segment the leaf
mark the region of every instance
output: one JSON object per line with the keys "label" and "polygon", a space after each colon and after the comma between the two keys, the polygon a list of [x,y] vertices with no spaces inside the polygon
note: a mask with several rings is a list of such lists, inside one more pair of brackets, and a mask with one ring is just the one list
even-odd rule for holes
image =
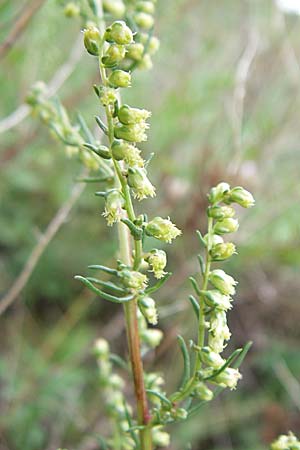
{"label": "leaf", "polygon": [[180,348],[182,353],[184,366],[183,375],[182,380],[180,384],[179,390],[184,387],[190,378],[190,358],[188,350],[185,342],[182,336],[178,335],[177,337]]}
{"label": "leaf", "polygon": [[173,273],[169,272],[168,273],[164,275],[164,277],[159,280],[156,284],[152,286],[147,288],[145,291],[146,294],[151,294],[155,292],[162,287],[172,274]]}
{"label": "leaf", "polygon": [[165,396],[161,393],[151,389],[146,389],[146,393],[153,395],[160,399],[160,400],[171,408],[173,406],[171,401]]}
{"label": "leaf", "polygon": [[78,120],[80,127],[85,139],[91,143],[95,143],[95,139],[92,133],[88,127],[85,120],[82,115],[78,112],[77,115]]}
{"label": "leaf", "polygon": [[141,240],[143,232],[143,230],[135,225],[132,221],[126,218],[120,220],[127,225],[131,233],[131,234],[135,240]]}
{"label": "leaf", "polygon": [[126,294],[126,290],[118,286],[111,282],[106,282],[93,277],[86,277],[87,280],[91,282],[99,285],[103,287],[104,288],[109,289],[119,294]]}
{"label": "leaf", "polygon": [[198,230],[196,230],[196,233],[199,240],[202,245],[203,245],[206,249],[207,245],[203,237],[202,236],[201,232]]}
{"label": "leaf", "polygon": [[204,378],[204,381],[210,380],[214,378],[221,373],[228,367],[229,367],[234,360],[242,353],[243,349],[236,349],[229,357],[224,364],[224,365],[220,367],[217,371],[213,372],[213,374],[206,378]]}
{"label": "leaf", "polygon": [[194,311],[196,315],[197,320],[199,320],[200,308],[199,304],[193,295],[190,295],[189,297],[189,301],[190,301]]}
{"label": "leaf", "polygon": [[120,304],[125,303],[131,301],[134,297],[134,295],[130,295],[126,297],[123,297],[119,298],[112,295],[106,293],[95,287],[89,280],[84,277],[78,275],[74,277],[75,279],[80,281],[84,284],[93,292],[102,298],[106,300],[111,302]]}
{"label": "leaf", "polygon": [[204,260],[202,256],[203,255],[198,254],[197,257],[199,263],[201,275],[203,276],[205,272],[205,265]]}
{"label": "leaf", "polygon": [[201,295],[201,291],[194,277],[190,276],[192,277],[189,277],[189,279],[197,295],[199,296]]}
{"label": "leaf", "polygon": [[114,364],[118,366],[124,370],[128,372],[129,370],[129,368],[126,362],[120,356],[116,354],[110,353],[109,358]]}
{"label": "leaf", "polygon": [[103,132],[104,134],[108,135],[108,129],[107,127],[101,119],[100,117],[96,116],[95,115],[95,119],[98,125]]}
{"label": "leaf", "polygon": [[118,276],[118,271],[115,269],[110,268],[102,265],[89,265],[88,268],[91,269],[99,270],[103,271],[112,275]]}

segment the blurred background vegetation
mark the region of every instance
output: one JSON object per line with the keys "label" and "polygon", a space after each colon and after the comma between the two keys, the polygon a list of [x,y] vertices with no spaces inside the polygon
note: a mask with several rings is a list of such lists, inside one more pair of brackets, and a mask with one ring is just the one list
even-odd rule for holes
{"label": "blurred background vegetation", "polygon": [[[226,270],[240,281],[234,310],[230,314],[230,325],[233,333],[232,346],[237,347],[252,339],[255,343],[242,368],[243,378],[237,391],[224,393],[191,420],[173,428],[172,450],[263,450],[280,433],[293,429],[296,434],[300,432],[300,368],[299,345],[300,340],[299,265],[300,261],[299,194],[300,26],[299,15],[286,13],[269,0],[162,0],[158,6],[157,33],[161,40],[161,49],[155,59],[154,71],[137,73],[134,90],[126,92],[126,101],[152,111],[150,140],[143,146],[146,153],[156,152],[150,168],[150,177],[159,188],[157,199],[143,203],[149,214],[169,215],[184,232],[169,251],[169,269],[175,274],[163,289],[159,302],[161,325],[167,337],[155,354],[147,355],[146,366],[164,372],[169,386],[174,386],[181,370],[181,360],[176,344],[177,332],[190,338],[194,319],[187,300],[190,288],[186,280],[196,269],[197,240],[194,231],[205,226],[206,192],[214,183],[225,180],[252,190],[258,205],[245,213],[241,211],[241,227],[237,235],[239,255],[226,264]],[[72,278],[76,273],[85,273],[87,264],[109,262],[116,256],[115,230],[107,229],[101,214],[103,204],[93,194],[96,185],[88,185],[83,191],[57,233],[49,243],[21,292],[1,316],[0,403],[0,450],[54,450],[59,446],[74,450],[95,450],[100,448],[98,436],[106,427],[92,346],[98,336],[110,339],[113,351],[125,354],[122,309],[96,299]],[[0,92],[1,138],[0,171],[1,206],[0,227],[1,274],[0,290],[4,297],[16,281],[45,230],[59,209],[69,204],[74,182],[81,170],[77,161],[67,158],[62,147],[35,118],[28,116],[21,120],[24,99],[31,85],[38,80],[51,81],[61,68],[71,71],[57,93],[74,118],[78,110],[92,127],[98,104],[90,86],[97,80],[97,68],[94,59],[80,54],[79,21],[65,19],[58,1],[32,1],[0,0],[0,41],[4,43],[21,15],[27,10],[33,15],[12,46],[1,53]],[[5,119],[17,109],[15,126]]]}

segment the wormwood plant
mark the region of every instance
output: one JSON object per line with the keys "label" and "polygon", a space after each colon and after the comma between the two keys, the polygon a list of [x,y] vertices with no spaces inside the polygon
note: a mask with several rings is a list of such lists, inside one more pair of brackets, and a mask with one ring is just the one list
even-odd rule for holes
{"label": "wormwood plant", "polygon": [[[235,389],[241,376],[238,369],[250,346],[250,342],[226,357],[223,352],[231,336],[227,323],[227,313],[232,307],[237,282],[218,265],[236,253],[235,244],[224,240],[225,236],[237,231],[239,225],[235,215],[234,205],[250,208],[255,204],[252,195],[242,187],[232,187],[223,182],[212,188],[208,195],[207,222],[207,234],[197,232],[202,249],[198,257],[200,274],[190,279],[195,294],[188,297],[195,314],[195,339],[187,344],[182,336],[177,337],[183,360],[183,375],[176,392],[168,393],[164,390],[164,379],[160,374],[144,371],[142,353],[159,345],[164,334],[157,328],[158,316],[154,295],[172,274],[166,271],[167,256],[164,250],[155,248],[145,252],[145,241],[150,237],[169,244],[182,233],[169,218],[157,216],[149,219],[145,213],[136,215],[134,203],[156,195],[156,191],[148,176],[149,161],[145,161],[138,145],[147,139],[149,111],[122,103],[121,91],[134,83],[133,72],[140,68],[152,68],[151,57],[159,48],[159,41],[153,34],[155,1],[137,0],[92,0],[65,4],[66,16],[81,16],[84,24],[84,47],[98,61],[100,84],[93,87],[102,108],[96,122],[103,134],[103,142],[98,142],[80,115],[75,126],[58,100],[48,100],[46,88],[41,82],[34,86],[27,100],[33,110],[50,129],[52,134],[65,144],[68,155],[76,155],[93,174],[82,180],[101,183],[103,188],[95,194],[104,200],[103,214],[109,227],[116,223],[119,243],[119,255],[114,267],[106,267],[101,261],[88,267],[91,271],[108,275],[109,282],[93,276],[78,276],[74,277],[102,299],[122,305],[124,309],[130,364],[110,352],[109,343],[99,338],[94,346],[99,368],[99,376],[106,412],[111,424],[111,435],[101,438],[101,448],[118,450],[149,450],[170,445],[170,438],[164,427],[169,424],[187,419],[226,388]],[[123,394],[124,381],[114,370],[115,365],[120,366],[133,377],[136,405],[133,409]],[[280,438],[271,446],[272,450],[299,449],[299,441],[291,434]]]}

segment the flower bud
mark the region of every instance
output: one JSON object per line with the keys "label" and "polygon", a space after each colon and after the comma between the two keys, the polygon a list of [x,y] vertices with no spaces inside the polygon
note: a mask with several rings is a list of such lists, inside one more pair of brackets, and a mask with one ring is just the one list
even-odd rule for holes
{"label": "flower bud", "polygon": [[225,369],[218,375],[214,378],[214,382],[218,384],[223,387],[229,387],[231,390],[236,388],[236,387],[238,380],[242,378],[242,376],[238,370],[239,369],[230,368],[228,367]]}
{"label": "flower bud", "polygon": [[235,211],[232,207],[228,206],[220,206],[216,205],[214,206],[210,206],[207,210],[207,215],[217,220],[221,220],[225,218],[230,218],[234,217],[235,213]]}
{"label": "flower bud", "polygon": [[125,47],[117,44],[111,44],[108,48],[105,54],[102,58],[101,60],[103,65],[108,68],[111,68],[115,66],[122,61],[125,57],[126,52]]}
{"label": "flower bud", "polygon": [[149,255],[146,259],[148,263],[149,263],[151,267],[155,277],[158,279],[162,278],[166,273],[164,270],[166,266],[167,262],[167,258],[166,254],[163,250],[153,249],[149,254]]}
{"label": "flower bud", "polygon": [[183,420],[187,419],[188,413],[184,408],[175,408],[170,411],[171,415],[172,418],[176,420]]}
{"label": "flower bud", "polygon": [[216,288],[223,294],[226,295],[234,295],[235,293],[235,285],[237,285],[237,283],[234,279],[234,278],[227,274],[222,270],[218,269],[212,271],[209,275],[209,280],[214,286]]}
{"label": "flower bud", "polygon": [[146,170],[143,168],[138,167],[128,168],[128,184],[133,190],[134,197],[140,200],[149,197],[155,197],[155,189],[148,178]]}
{"label": "flower bud", "polygon": [[152,28],[154,24],[154,20],[153,16],[147,13],[143,12],[138,12],[134,15],[134,19],[137,25],[141,28],[148,30]]}
{"label": "flower bud", "polygon": [[120,18],[124,16],[126,9],[124,4],[122,0],[102,0],[103,6],[104,11],[110,13],[113,17],[117,18]]}
{"label": "flower bud", "polygon": [[150,297],[144,297],[140,299],[139,299],[138,303],[140,310],[145,318],[150,324],[155,325],[156,325],[158,321],[155,301]]}
{"label": "flower bud", "polygon": [[136,10],[139,11],[149,14],[153,14],[155,10],[155,6],[153,2],[149,1],[138,1],[136,6]]}
{"label": "flower bud", "polygon": [[147,136],[145,132],[149,127],[149,125],[144,122],[140,122],[132,125],[120,125],[115,127],[114,130],[114,134],[117,139],[123,139],[129,142],[142,142],[147,140]]}
{"label": "flower bud", "polygon": [[84,45],[86,49],[90,54],[94,56],[98,56],[99,54],[99,47],[101,40],[99,29],[94,26],[91,26],[84,31]]}
{"label": "flower bud", "polygon": [[213,245],[210,251],[210,254],[214,262],[215,261],[222,261],[227,259],[231,257],[232,255],[236,253],[236,248],[234,244],[225,242],[224,243],[220,243]]}
{"label": "flower bud", "polygon": [[132,43],[134,44],[130,44],[127,48],[127,52],[126,55],[127,57],[136,61],[138,61],[142,59],[144,52],[144,45],[140,43]]}
{"label": "flower bud", "polygon": [[202,347],[199,353],[201,361],[210,367],[217,369],[224,365],[225,361],[219,354],[213,351],[208,347]]}
{"label": "flower bud", "polygon": [[105,40],[109,42],[115,42],[116,44],[123,45],[127,45],[133,42],[133,34],[131,30],[126,24],[124,21],[115,21],[111,26],[106,29],[105,36]]}
{"label": "flower bud", "polygon": [[100,338],[96,340],[94,344],[94,351],[97,357],[102,358],[107,358],[109,354],[109,346],[108,342],[104,339],[102,338]]}
{"label": "flower bud", "polygon": [[224,311],[214,310],[211,312],[210,321],[209,336],[208,343],[210,348],[216,353],[220,353],[224,350],[225,346],[224,341],[230,340],[231,334],[229,328],[228,329],[226,314]]}
{"label": "flower bud", "polygon": [[142,70],[151,70],[153,66],[152,60],[150,55],[149,54],[145,54],[142,58],[138,63],[138,68]]}
{"label": "flower bud", "polygon": [[99,89],[99,97],[101,102],[104,107],[110,105],[114,105],[117,99],[117,96],[115,90],[109,87],[103,86],[102,85]]}
{"label": "flower bud", "polygon": [[174,239],[182,233],[169,219],[164,219],[160,217],[156,217],[147,224],[145,229],[147,234],[167,243],[171,243],[173,239]]}
{"label": "flower bud", "polygon": [[117,161],[124,160],[126,164],[130,167],[136,166],[139,167],[143,167],[144,162],[140,155],[140,150],[135,146],[125,141],[115,140],[112,146],[112,155]]}
{"label": "flower bud", "polygon": [[153,443],[156,445],[154,446],[163,447],[168,447],[170,444],[170,435],[166,432],[162,431],[157,427],[156,427],[152,429]]}
{"label": "flower bud", "polygon": [[214,395],[212,391],[202,382],[200,382],[196,384],[195,391],[194,391],[196,396],[200,399],[206,401],[210,401],[212,400]]}
{"label": "flower bud", "polygon": [[226,192],[227,194],[230,189],[230,187],[228,183],[222,182],[217,185],[217,186],[212,188],[208,196],[208,199],[211,204],[214,204],[224,200],[224,199]]}
{"label": "flower bud", "polygon": [[112,373],[109,379],[109,382],[112,388],[116,390],[121,390],[125,387],[125,383],[123,379],[118,375],[113,373],[113,375]]}
{"label": "flower bud", "polygon": [[222,235],[227,233],[231,233],[237,231],[239,227],[239,224],[237,219],[230,218],[226,218],[220,221],[217,221],[215,225],[214,226],[214,233]]}
{"label": "flower bud", "polygon": [[226,201],[229,203],[233,202],[236,203],[245,208],[249,208],[255,205],[255,201],[251,193],[243,188],[243,187],[238,186],[230,190],[226,197]]}
{"label": "flower bud", "polygon": [[134,124],[146,121],[151,115],[151,112],[148,111],[144,109],[134,108],[131,107],[125,104],[123,105],[122,105],[118,112],[118,117],[121,123],[128,125]]}
{"label": "flower bud", "polygon": [[141,331],[141,338],[143,342],[147,345],[152,348],[156,348],[160,343],[163,337],[163,333],[161,330],[157,329],[146,329]]}
{"label": "flower bud", "polygon": [[121,88],[125,88],[130,87],[131,83],[131,77],[130,73],[119,69],[112,71],[108,79],[109,82],[112,87],[116,88],[120,87]]}
{"label": "flower bud", "polygon": [[147,287],[148,281],[147,276],[139,272],[135,271],[131,271],[127,269],[123,269],[119,274],[120,277],[125,287],[135,290],[143,290]]}
{"label": "flower bud", "polygon": [[218,290],[205,290],[207,291],[202,291],[202,293],[205,297],[205,300],[208,305],[209,306],[217,308],[221,310],[225,310],[225,311],[232,308],[231,302],[229,301],[233,300],[227,295],[225,295],[221,294]]}
{"label": "flower bud", "polygon": [[80,8],[76,3],[72,2],[68,2],[65,6],[64,11],[65,16],[69,18],[71,18],[78,17],[80,13]]}
{"label": "flower bud", "polygon": [[160,41],[159,40],[156,36],[152,36],[150,39],[147,50],[150,55],[152,55],[156,53],[159,49],[160,45]]}
{"label": "flower bud", "polygon": [[281,435],[276,441],[271,444],[271,450],[300,450],[300,443],[294,434],[290,432],[288,435]]}
{"label": "flower bud", "polygon": [[116,190],[112,190],[106,197],[105,208],[103,215],[107,220],[108,226],[112,226],[115,222],[119,222],[124,215],[124,211],[123,209],[125,205],[125,201],[120,191]]}

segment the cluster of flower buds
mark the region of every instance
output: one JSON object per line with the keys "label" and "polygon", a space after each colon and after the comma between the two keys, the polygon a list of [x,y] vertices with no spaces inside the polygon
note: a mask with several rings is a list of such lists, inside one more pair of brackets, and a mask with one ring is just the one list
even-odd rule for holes
{"label": "cluster of flower buds", "polygon": [[120,376],[113,372],[112,365],[110,358],[110,350],[108,342],[101,338],[95,341],[94,350],[95,356],[96,356],[99,369],[99,380],[104,401],[105,408],[107,416],[117,425],[119,434],[122,436],[122,450],[131,450],[135,448],[135,442],[127,431],[130,426],[128,422],[128,417],[130,417],[132,413],[130,405],[126,403],[125,398],[122,392],[125,384],[123,380]]}
{"label": "cluster of flower buds", "polygon": [[281,435],[276,441],[271,444],[271,450],[300,450],[300,442],[294,434],[290,432],[288,435]]}

